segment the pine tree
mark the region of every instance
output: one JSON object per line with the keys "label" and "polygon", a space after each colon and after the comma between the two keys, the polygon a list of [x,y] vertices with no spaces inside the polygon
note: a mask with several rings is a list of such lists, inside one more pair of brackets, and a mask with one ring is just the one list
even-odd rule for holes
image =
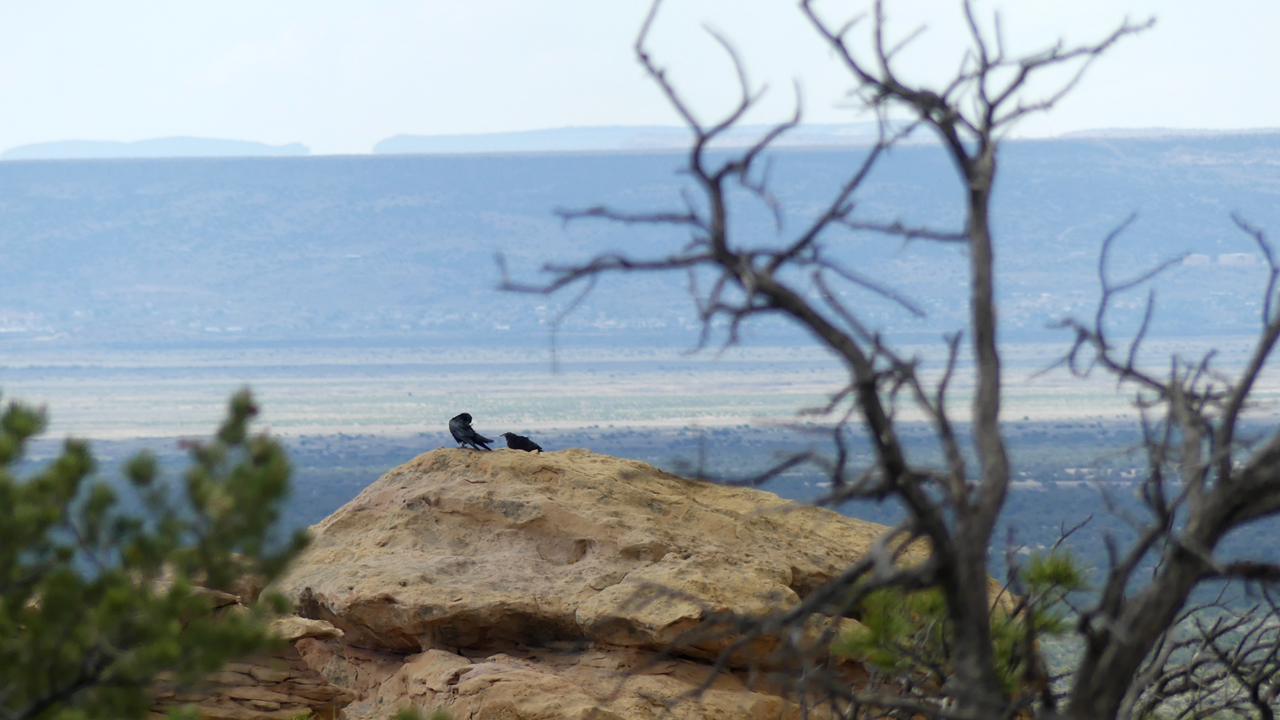
{"label": "pine tree", "polygon": [[[143,452],[124,464],[127,486],[116,486],[95,476],[96,464],[88,442],[68,439],[57,457],[28,478],[18,477],[15,469],[33,439],[48,425],[44,410],[11,401],[0,415],[0,718],[12,720],[145,717],[149,706],[147,689],[160,672],[180,683],[193,680],[233,659],[264,650],[273,643],[266,623],[284,607],[282,597],[262,597],[243,613],[214,613],[210,590],[228,590],[237,579],[250,575],[269,582],[306,543],[305,531],[283,536],[276,526],[289,489],[290,468],[283,447],[265,434],[250,434],[249,422],[258,412],[247,389],[232,397],[227,417],[211,441],[184,443],[192,462],[179,483],[163,482],[155,456]],[[137,503],[122,502],[130,494]]]}

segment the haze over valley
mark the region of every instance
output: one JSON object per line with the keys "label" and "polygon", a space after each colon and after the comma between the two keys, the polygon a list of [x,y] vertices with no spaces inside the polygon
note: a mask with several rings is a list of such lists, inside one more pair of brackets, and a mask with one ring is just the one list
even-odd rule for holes
{"label": "haze over valley", "polygon": [[[499,276],[494,253],[502,253],[514,278],[535,283],[542,263],[580,261],[609,250],[631,247],[656,257],[688,241],[684,232],[583,220],[566,225],[553,211],[606,204],[632,211],[667,210],[681,202],[680,152],[618,154],[536,154],[0,162],[0,283],[0,341],[11,350],[41,346],[177,347],[207,343],[404,345],[451,345],[533,349],[545,346],[547,326],[569,299],[494,292]],[[995,212],[1005,341],[1044,339],[1046,325],[1069,314],[1087,315],[1097,300],[1097,258],[1102,238],[1134,212],[1137,220],[1117,241],[1111,263],[1117,276],[1138,272],[1186,256],[1155,282],[1159,300],[1152,332],[1166,337],[1252,332],[1265,273],[1263,258],[1249,237],[1232,225],[1232,211],[1262,229],[1280,226],[1275,196],[1280,178],[1280,132],[1200,137],[1108,138],[1012,142],[1005,149]],[[859,303],[884,331],[930,340],[961,325],[963,260],[957,247],[861,234],[842,240],[838,252],[859,274],[880,279],[927,312],[921,319],[869,293]],[[564,340],[602,346],[687,347],[697,324],[681,278],[631,276],[596,291],[561,325]],[[959,201],[951,169],[935,145],[898,147],[860,195],[858,219],[957,229]],[[820,207],[865,149],[778,150],[770,180],[782,208],[785,231],[793,232]],[[744,230],[764,243],[774,227],[764,207],[746,217]],[[1142,316],[1142,293],[1121,298],[1116,320],[1131,323]],[[778,343],[775,327],[751,338],[765,345]]]}

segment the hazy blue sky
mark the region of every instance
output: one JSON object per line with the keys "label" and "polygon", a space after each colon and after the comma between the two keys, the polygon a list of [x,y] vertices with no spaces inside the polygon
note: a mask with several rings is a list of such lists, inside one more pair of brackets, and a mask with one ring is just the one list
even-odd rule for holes
{"label": "hazy blue sky", "polygon": [[[216,2],[61,0],[0,0],[0,97],[5,107],[0,147],[63,139],[131,140],[178,135],[308,144],[314,153],[357,153],[390,135],[489,132],[581,125],[675,124],[677,119],[642,75],[630,49],[648,0],[343,0],[220,0]],[[1020,134],[1038,136],[1098,127],[1246,128],[1280,126],[1280,3],[1263,0],[1011,0],[1002,3],[978,0],[981,11],[1004,6],[1004,35],[1021,48],[1039,47],[1062,35],[1069,41],[1095,40],[1124,18],[1158,17],[1156,29],[1128,41],[1095,66],[1080,89],[1055,113],[1025,122]],[[792,78],[800,81],[809,122],[861,120],[840,102],[850,83],[789,0],[667,0],[655,31],[652,48],[680,86],[708,118],[731,101],[732,76],[722,53],[702,28],[704,22],[722,31],[739,47],[755,81],[768,81],[771,91],[753,121],[769,121],[790,111]],[[899,0],[888,4],[895,26],[906,32],[923,20],[930,26],[903,58],[903,67],[919,77],[951,69],[958,63],[959,18],[954,0]],[[825,3],[830,17],[855,12],[866,3]]]}

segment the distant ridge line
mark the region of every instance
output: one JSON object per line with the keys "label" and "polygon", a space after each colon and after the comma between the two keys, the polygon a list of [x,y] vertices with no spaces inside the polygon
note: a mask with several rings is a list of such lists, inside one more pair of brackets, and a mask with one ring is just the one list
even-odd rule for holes
{"label": "distant ridge line", "polygon": [[1106,139],[1159,139],[1185,137],[1198,137],[1263,135],[1280,133],[1280,128],[1212,129],[1143,128],[1100,128],[1067,132],[1050,139],[1089,139],[1093,138]]}
{"label": "distant ridge line", "polygon": [[[566,127],[510,132],[433,135],[397,135],[374,144],[373,154],[458,154],[576,152],[631,152],[687,150],[692,139],[691,130],[680,126],[606,126],[602,127]],[[800,125],[785,133],[772,144],[779,148],[834,147],[866,146],[877,140],[877,122],[859,123]],[[774,125],[744,125],[730,129],[713,144],[714,148],[740,148],[753,144],[773,129]]]}
{"label": "distant ridge line", "polygon": [[142,140],[133,142],[82,140],[57,141],[22,145],[0,152],[0,161],[19,160],[156,158],[253,157],[307,156],[311,149],[300,143],[273,145],[252,141],[231,140],[182,136]]}
{"label": "distant ridge line", "polygon": [[[374,155],[440,155],[534,153],[618,153],[686,151],[689,147],[693,134],[683,126],[602,126],[598,127],[566,127],[507,132],[427,135],[400,134],[380,141],[371,149]],[[776,139],[772,146],[779,149],[864,148],[877,140],[877,123],[869,121],[856,123],[799,125]],[[1019,138],[1013,142],[1095,139],[1127,139],[1140,140],[1248,136],[1280,133],[1280,128],[1234,129],[1230,130],[1155,128],[1102,128],[1068,132],[1055,136]],[[731,128],[712,145],[713,149],[730,149],[748,147],[773,129],[774,125],[745,125]],[[937,142],[926,130],[920,128],[907,141],[909,145]]]}

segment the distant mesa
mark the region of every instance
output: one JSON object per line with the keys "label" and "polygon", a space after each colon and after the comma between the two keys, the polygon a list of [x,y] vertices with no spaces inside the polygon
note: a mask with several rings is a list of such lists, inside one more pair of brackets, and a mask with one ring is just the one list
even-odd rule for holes
{"label": "distant mesa", "polygon": [[128,158],[231,157],[304,156],[310,154],[310,148],[300,143],[292,143],[284,145],[269,145],[261,142],[189,137],[171,137],[130,142],[74,140],[39,143],[19,146],[0,153],[0,160],[90,159]]}
{"label": "distant mesa", "polygon": [[[373,154],[432,154],[657,151],[685,150],[693,137],[688,128],[671,126],[615,126],[611,127],[568,127],[512,132],[441,135],[398,135],[378,142],[373,149]],[[877,123],[869,122],[801,125],[787,132],[775,141],[774,146],[787,148],[858,146],[873,143],[877,138]],[[745,125],[730,129],[714,146],[724,148],[746,147],[756,142],[772,129],[772,125]]]}
{"label": "distant mesa", "polygon": [[[605,126],[601,127],[566,127],[510,132],[428,135],[397,135],[378,142],[373,148],[373,154],[496,154],[527,153],[684,151],[689,147],[692,137],[690,130],[681,126]],[[837,124],[804,124],[791,129],[775,140],[773,146],[779,148],[831,148],[864,146],[874,143],[878,137],[878,124],[873,121]],[[1059,135],[1060,139],[1148,139],[1280,133],[1280,127],[1233,130],[1208,130],[1157,128],[1104,128],[1075,131]],[[713,148],[727,149],[749,147],[772,130],[774,125],[744,125],[729,129],[712,144]],[[937,142],[927,129],[917,128],[906,139],[913,144]],[[892,120],[891,130],[906,129],[906,123]]]}
{"label": "distant mesa", "polygon": [[1067,132],[1057,136],[1062,139],[1157,139],[1179,137],[1200,137],[1271,134],[1280,133],[1280,128],[1216,129],[1186,129],[1156,127],[1152,128],[1105,128],[1089,129]]}

